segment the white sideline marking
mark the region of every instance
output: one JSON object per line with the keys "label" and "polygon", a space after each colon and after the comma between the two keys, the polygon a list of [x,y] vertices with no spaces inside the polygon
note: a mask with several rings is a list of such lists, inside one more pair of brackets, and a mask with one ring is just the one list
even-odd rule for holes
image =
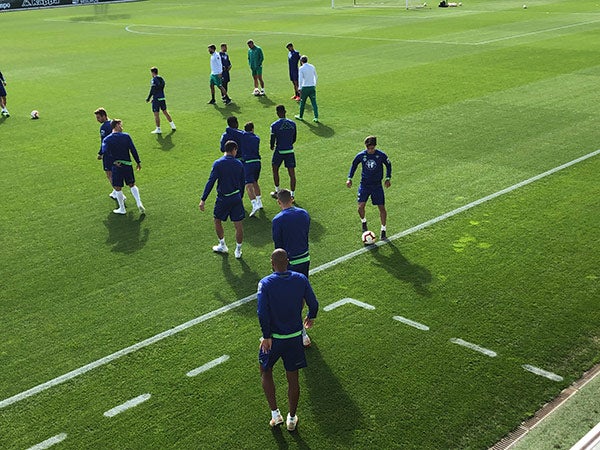
{"label": "white sideline marking", "polygon": [[[246,297],[158,334],[72,371],[8,398],[0,401],[0,409],[44,391],[52,387],[74,378],[96,368],[104,365],[130,353],[134,352],[187,329],[195,325],[234,309],[257,298],[255,293]],[[477,200],[413,227],[389,237],[388,240],[395,240],[423,229],[441,221],[529,184],[590,158],[600,154],[600,149],[592,152],[523,181]],[[373,245],[360,249],[310,270],[310,274],[314,274],[334,266],[387,243],[386,241],[378,241]]]}
{"label": "white sideline marking", "polygon": [[120,413],[137,406],[151,398],[151,394],[146,393],[132,399],[105,412],[104,413],[104,417],[113,417]]}
{"label": "white sideline marking", "polygon": [[27,450],[43,450],[48,448],[56,444],[61,442],[66,439],[67,435],[66,433],[61,433],[50,438],[31,447]]}
{"label": "white sideline marking", "polygon": [[544,377],[553,381],[559,382],[563,381],[563,377],[553,373],[534,366],[525,364],[527,365],[522,365],[522,368],[534,374]]}
{"label": "white sideline marking", "polygon": [[418,329],[425,331],[429,331],[431,329],[426,325],[422,324],[411,320],[401,316],[393,316],[393,319]]}
{"label": "white sideline marking", "polygon": [[554,31],[585,25],[597,23],[600,21],[598,20],[589,21],[576,23],[557,27],[549,28],[541,30],[525,33],[508,36],[474,43],[473,45],[483,45],[496,42],[517,38],[538,34]]}
{"label": "white sideline marking", "polygon": [[497,353],[491,350],[482,347],[477,345],[463,340],[459,338],[452,338],[451,337],[450,342],[457,344],[481,353],[487,356],[492,357],[496,357]]}
{"label": "white sideline marking", "polygon": [[600,423],[599,423],[591,430],[573,446],[570,450],[596,450],[600,449]]}
{"label": "white sideline marking", "polygon": [[224,355],[211,361],[197,368],[190,371],[186,374],[189,377],[193,377],[214,367],[226,361],[230,358],[229,355]]}
{"label": "white sideline marking", "polygon": [[350,303],[368,310],[373,310],[376,308],[369,304],[350,298],[344,298],[328,305],[323,308],[324,311],[330,311],[340,306]]}

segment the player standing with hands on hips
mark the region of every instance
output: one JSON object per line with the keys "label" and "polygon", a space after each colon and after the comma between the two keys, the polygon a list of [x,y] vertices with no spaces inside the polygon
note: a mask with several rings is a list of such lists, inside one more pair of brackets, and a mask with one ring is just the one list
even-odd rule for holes
{"label": "player standing with hands on hips", "polygon": [[382,185],[383,175],[383,168],[385,165],[386,171],[384,185],[387,189],[391,185],[390,180],[392,172],[392,165],[387,155],[376,148],[377,140],[375,136],[368,136],[365,140],[365,145],[366,149],[358,153],[355,157],[351,165],[346,184],[348,188],[352,188],[352,178],[359,164],[362,164],[361,180],[358,190],[358,213],[362,223],[362,231],[368,231],[365,209],[366,202],[370,196],[372,204],[378,206],[380,215],[381,225],[381,240],[386,239],[386,226],[387,212],[385,206],[385,197]]}
{"label": "player standing with hands on hips", "polygon": [[[278,408],[272,370],[275,363],[282,357],[288,384],[288,396],[289,412],[287,416],[286,424],[288,431],[295,431],[298,422],[297,409],[300,391],[298,370],[307,366],[301,334],[303,329],[312,327],[319,305],[313,290],[307,278],[302,274],[287,270],[288,258],[285,249],[278,248],[271,255],[273,273],[259,281],[257,296],[257,312],[262,334],[259,352],[259,361],[262,386],[271,411],[270,427],[281,425],[284,420]],[[302,321],[302,309],[305,300],[309,310],[306,318]]]}

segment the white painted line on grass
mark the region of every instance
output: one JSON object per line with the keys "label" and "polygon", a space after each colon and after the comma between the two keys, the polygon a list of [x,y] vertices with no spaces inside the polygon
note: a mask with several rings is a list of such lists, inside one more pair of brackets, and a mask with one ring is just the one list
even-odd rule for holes
{"label": "white painted line on grass", "polygon": [[54,445],[63,441],[66,439],[67,435],[66,433],[61,433],[50,438],[31,447],[27,450],[42,450],[47,449]]}
{"label": "white painted line on grass", "polygon": [[190,371],[186,374],[189,377],[193,377],[214,367],[226,361],[230,358],[229,355],[224,355],[211,361],[197,368]]}
{"label": "white painted line on grass", "polygon": [[104,413],[104,417],[113,417],[120,413],[137,406],[142,403],[150,399],[152,394],[146,393],[132,399],[105,412]]}
{"label": "white painted line on grass", "polygon": [[544,377],[553,381],[559,382],[563,381],[563,377],[551,372],[542,369],[531,365],[522,365],[522,368],[534,374]]}
{"label": "white painted line on grass", "polygon": [[393,319],[418,329],[425,331],[429,331],[431,329],[426,325],[422,324],[411,320],[401,316],[393,316]]}
{"label": "white painted line on grass", "polygon": [[328,305],[323,308],[324,311],[330,311],[340,306],[350,303],[368,310],[374,310],[375,307],[369,304],[350,298],[344,298]]}
{"label": "white painted line on grass", "polygon": [[[151,337],[72,371],[8,398],[0,401],[0,409],[44,391],[52,387],[72,379],[89,371],[111,362],[121,357],[134,352],[178,333],[207,320],[234,309],[257,298],[255,293],[246,297]],[[590,153],[499,191],[422,223],[388,238],[389,242],[416,232],[493,199],[536,181],[590,158],[600,154],[600,149]],[[360,249],[310,270],[310,274],[314,274],[344,262],[354,257],[370,251],[379,246],[385,245],[388,241],[378,241],[373,245]]]}
{"label": "white painted line on grass", "polygon": [[573,446],[570,450],[596,450],[600,449],[600,423],[599,423],[591,430]]}
{"label": "white painted line on grass", "polygon": [[533,35],[570,28],[584,25],[593,24],[600,22],[600,20],[589,21],[576,23],[557,27],[549,28],[541,30],[507,36],[505,37],[487,40],[474,43],[473,45],[484,45],[501,41],[518,38]]}
{"label": "white painted line on grass", "polygon": [[481,353],[487,356],[492,357],[496,357],[497,353],[493,351],[472,343],[463,340],[459,338],[451,338],[450,341],[451,342],[456,344],[473,350]]}
{"label": "white painted line on grass", "polygon": [[35,387],[14,396],[6,399],[0,402],[0,409],[46,390],[52,387],[72,379],[96,368],[100,367],[124,356],[139,350],[205,321],[236,308],[257,298],[255,293],[249,296],[217,309],[170,329],[102,358]]}

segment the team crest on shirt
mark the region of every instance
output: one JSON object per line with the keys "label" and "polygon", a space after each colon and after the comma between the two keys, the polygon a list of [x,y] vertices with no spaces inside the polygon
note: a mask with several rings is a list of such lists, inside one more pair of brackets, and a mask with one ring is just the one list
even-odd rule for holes
{"label": "team crest on shirt", "polygon": [[370,170],[375,170],[377,166],[377,161],[372,159],[368,159],[365,163],[367,169]]}

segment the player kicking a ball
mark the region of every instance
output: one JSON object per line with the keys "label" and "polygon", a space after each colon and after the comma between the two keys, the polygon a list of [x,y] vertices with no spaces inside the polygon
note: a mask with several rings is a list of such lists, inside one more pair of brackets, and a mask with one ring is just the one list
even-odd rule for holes
{"label": "player kicking a ball", "polygon": [[352,178],[359,164],[362,164],[361,180],[358,190],[358,213],[362,223],[362,231],[364,232],[368,230],[365,212],[365,206],[369,197],[371,197],[372,204],[378,206],[380,215],[381,225],[381,240],[386,239],[386,226],[387,212],[385,206],[385,197],[382,185],[383,175],[383,168],[386,167],[386,177],[383,185],[388,189],[391,184],[390,180],[392,171],[392,165],[387,155],[376,148],[377,140],[375,136],[368,136],[365,140],[365,145],[366,149],[358,153],[353,160],[346,183],[348,188],[352,188]]}

